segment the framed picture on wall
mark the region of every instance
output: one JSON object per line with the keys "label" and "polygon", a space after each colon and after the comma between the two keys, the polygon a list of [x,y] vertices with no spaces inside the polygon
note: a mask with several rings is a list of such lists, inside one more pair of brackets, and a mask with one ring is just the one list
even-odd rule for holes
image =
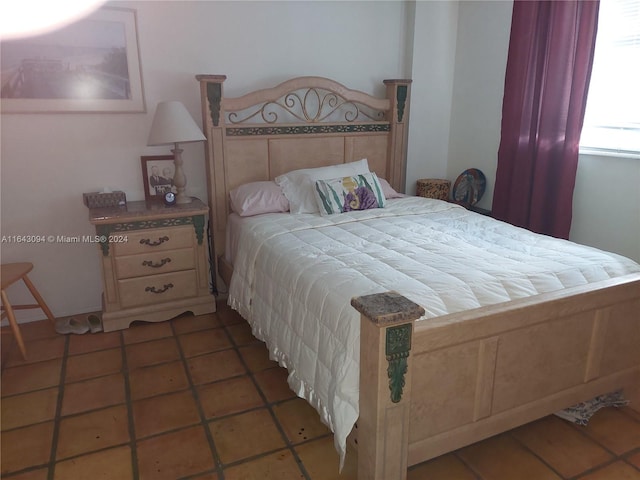
{"label": "framed picture on wall", "polygon": [[171,154],[162,156],[142,156],[141,159],[145,198],[148,201],[163,201],[164,194],[170,191],[176,192],[173,179],[175,171],[174,158]]}
{"label": "framed picture on wall", "polygon": [[92,14],[61,29],[39,36],[2,41],[0,45],[0,98],[3,113],[113,112],[144,112],[146,108],[144,99],[137,34],[135,10],[116,8],[101,8]]}

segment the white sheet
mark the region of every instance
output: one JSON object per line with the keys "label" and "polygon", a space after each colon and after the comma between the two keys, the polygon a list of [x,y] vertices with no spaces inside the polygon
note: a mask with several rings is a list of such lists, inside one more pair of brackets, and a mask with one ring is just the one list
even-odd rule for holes
{"label": "white sheet", "polygon": [[231,213],[228,218],[226,230],[225,255],[225,260],[232,265],[234,264],[239,242],[243,227],[243,217],[241,217],[235,213]]}
{"label": "white sheet", "polygon": [[389,200],[387,208],[322,217],[316,214],[269,214],[242,219],[242,233],[238,238],[233,278],[230,287],[229,304],[248,320],[256,336],[266,342],[272,357],[289,370],[289,383],[296,393],[311,403],[334,433],[336,447],[343,457],[346,447],[346,438],[358,416],[359,315],[350,305],[351,297],[392,290],[396,290],[424,307],[428,318],[606,279],[640,271],[640,265],[626,258],[569,242],[535,234],[445,202],[417,197]]}

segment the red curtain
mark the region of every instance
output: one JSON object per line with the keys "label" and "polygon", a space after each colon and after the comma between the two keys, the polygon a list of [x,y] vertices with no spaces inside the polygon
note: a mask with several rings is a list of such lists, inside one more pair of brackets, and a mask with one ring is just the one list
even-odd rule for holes
{"label": "red curtain", "polygon": [[495,218],[541,233],[568,239],[571,223],[573,193],[578,160],[578,150],[594,53],[599,3],[595,1],[516,1],[514,3],[503,100],[501,135],[492,208]]}

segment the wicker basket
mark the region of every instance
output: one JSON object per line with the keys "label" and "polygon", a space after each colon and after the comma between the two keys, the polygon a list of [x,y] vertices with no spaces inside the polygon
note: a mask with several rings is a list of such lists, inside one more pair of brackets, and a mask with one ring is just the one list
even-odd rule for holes
{"label": "wicker basket", "polygon": [[444,179],[419,179],[417,182],[417,195],[422,197],[431,198],[448,201],[449,200],[450,194],[451,181]]}

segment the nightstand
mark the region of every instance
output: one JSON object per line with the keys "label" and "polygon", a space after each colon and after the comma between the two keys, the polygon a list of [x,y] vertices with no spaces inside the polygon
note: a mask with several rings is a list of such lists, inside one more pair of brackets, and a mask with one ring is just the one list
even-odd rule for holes
{"label": "nightstand", "polygon": [[459,204],[463,206],[467,209],[476,213],[479,213],[483,215],[489,216],[493,215],[492,214],[491,210],[486,209],[475,206],[474,206]]}
{"label": "nightstand", "polygon": [[129,202],[123,207],[96,208],[90,209],[90,221],[95,227],[99,254],[101,259],[103,286],[103,307],[102,324],[105,332],[127,328],[131,322],[138,320],[153,322],[164,321],[189,311],[196,315],[215,312],[215,298],[210,292],[206,222],[209,207],[194,197],[192,203],[169,206],[145,201]]}
{"label": "nightstand", "polygon": [[492,216],[492,211],[488,209],[481,208],[474,205],[470,205],[462,202],[457,202],[453,200],[449,200],[450,203],[453,203],[461,206],[470,211],[481,214],[487,216]]}

